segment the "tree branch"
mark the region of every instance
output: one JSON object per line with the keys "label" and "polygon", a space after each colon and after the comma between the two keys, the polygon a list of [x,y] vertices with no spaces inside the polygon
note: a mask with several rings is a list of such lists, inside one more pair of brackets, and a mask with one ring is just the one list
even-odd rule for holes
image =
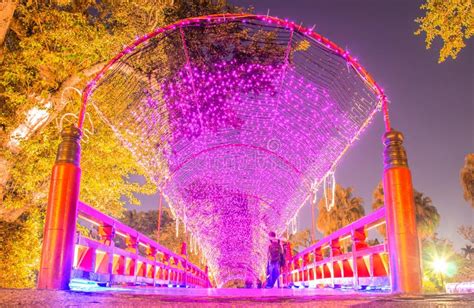
{"label": "tree branch", "polygon": [[0,46],[2,46],[4,42],[7,33],[10,26],[11,20],[12,22],[14,12],[18,4],[19,3],[15,0],[6,0],[0,2]]}

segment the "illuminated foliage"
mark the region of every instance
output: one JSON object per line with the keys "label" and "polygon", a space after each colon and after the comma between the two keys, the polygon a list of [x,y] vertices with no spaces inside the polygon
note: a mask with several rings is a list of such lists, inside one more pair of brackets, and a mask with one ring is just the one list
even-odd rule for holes
{"label": "illuminated foliage", "polygon": [[440,216],[436,208],[432,203],[432,201],[430,197],[425,196],[421,193],[416,191],[415,194],[416,218],[417,226],[417,230],[419,235],[422,239],[426,238],[434,233],[438,226],[440,221]]}
{"label": "illuminated foliage", "polygon": [[[186,241],[187,245],[188,260],[194,264],[202,264],[202,254],[199,249],[193,249],[189,234],[186,233],[182,224],[178,226],[178,234],[176,234],[176,223],[169,208],[163,206],[162,213],[159,243],[174,252],[180,253],[182,243]],[[125,212],[121,221],[136,230],[146,235],[151,239],[156,240],[158,211],[137,212],[136,210],[130,210]]]}
{"label": "illuminated foliage", "polygon": [[473,244],[474,244],[474,228],[473,226],[469,226],[463,225],[458,228],[458,233],[466,240]]}
{"label": "illuminated foliage", "polygon": [[460,175],[461,185],[463,189],[464,194],[464,198],[474,209],[474,153],[468,153],[465,158],[465,163],[461,170]]}
{"label": "illuminated foliage", "polygon": [[465,245],[465,247],[461,248],[462,251],[466,259],[471,259],[471,255],[474,255],[474,247],[471,245]]}
{"label": "illuminated foliage", "polygon": [[[179,225],[192,232],[191,242],[199,241],[219,285],[229,280],[258,275],[262,268],[266,235],[269,228],[281,233],[307,196],[310,187],[321,182],[369,123],[384,99],[382,91],[360,65],[346,52],[321,36],[287,22],[260,16],[249,23],[239,14],[240,22],[215,15],[206,19],[190,20],[143,37],[125,49],[99,80],[92,81],[86,95],[93,110],[98,107],[91,117],[96,124],[97,114],[110,126],[96,125],[94,134],[89,136],[90,148],[84,143],[82,199],[106,213],[119,215],[121,210],[117,195],[124,196],[134,202],[133,192],[149,192],[150,187],[127,182],[125,178],[131,173],[152,177],[162,190]],[[37,36],[43,43],[39,48],[32,39],[28,55],[20,42],[10,41],[10,53],[19,52],[20,59],[34,62],[22,70],[6,69],[4,86],[19,85],[6,90],[4,109],[18,121],[13,125],[4,125],[7,134],[28,118],[30,94],[53,100],[47,108],[58,114],[77,111],[77,101],[66,106],[55,99],[70,76],[83,74],[83,68],[102,61],[112,48],[88,53],[97,40],[112,40],[111,47],[131,33],[126,24],[137,13],[129,2],[60,1],[53,4],[21,3],[19,13],[26,5],[25,16],[36,9],[35,16],[22,22],[30,26],[24,39],[21,31],[14,32],[16,40],[27,40],[30,36],[51,31],[50,36]],[[34,188],[40,207],[43,189],[37,186],[48,181],[35,178],[32,187],[16,187],[21,173],[16,170],[10,176],[6,200],[12,208],[20,198],[30,198]],[[81,45],[64,48],[64,33],[71,30],[91,35]],[[21,162],[28,165],[47,153],[47,149],[33,148],[30,155]],[[188,8],[215,2],[207,1],[178,2],[179,12],[188,14]],[[51,124],[40,137],[28,138],[21,146],[42,138],[58,140]],[[117,149],[111,130],[132,154],[128,155]],[[79,62],[69,53],[86,48]],[[347,220],[358,219],[349,207]],[[16,157],[9,156],[12,161],[29,152],[23,151]],[[60,58],[48,58],[47,50]],[[148,24],[144,23],[136,29],[143,31]],[[81,76],[74,85],[83,86]],[[346,196],[355,209],[354,198]],[[54,116],[40,125],[50,123]],[[49,9],[59,11],[44,14]],[[101,166],[104,157],[110,158]],[[116,186],[111,189],[105,183]]]}
{"label": "illuminated foliage", "polygon": [[289,236],[289,242],[291,243],[291,247],[293,251],[293,255],[296,255],[301,249],[305,249],[311,245],[311,237],[310,230],[308,229],[303,229]]}
{"label": "illuminated foliage", "polygon": [[[1,53],[0,78],[0,159],[2,174],[0,196],[0,237],[2,241],[0,251],[0,287],[30,287],[35,285],[35,272],[39,265],[40,241],[42,234],[42,213],[44,213],[51,171],[60,139],[58,125],[63,114],[79,111],[79,100],[74,91],[65,92],[64,100],[60,97],[66,87],[71,86],[81,89],[85,86],[85,81],[123,46],[137,35],[163,25],[165,2],[143,0],[135,1],[21,1],[17,7]],[[82,167],[81,199],[105,213],[118,217],[122,216],[124,203],[140,204],[134,193],[151,194],[157,189],[149,179],[149,175],[130,153],[114,136],[113,131],[105,125],[91,107],[91,116],[95,129],[82,143]],[[17,148],[8,144],[12,132],[24,123],[28,132]],[[43,110],[46,120],[33,127],[28,126],[28,112]],[[142,175],[148,180],[144,186],[129,180],[130,174]],[[85,128],[93,130],[88,121]],[[166,16],[173,19],[173,13]],[[115,107],[111,103],[109,111]],[[69,117],[65,124],[74,118]],[[12,272],[15,276],[6,276]]]}
{"label": "illuminated foliage", "polygon": [[[33,278],[33,273],[39,265],[40,241],[42,220],[40,216],[31,214],[38,211],[44,212],[49,184],[49,179],[59,139],[57,130],[54,126],[50,125],[39,135],[26,141],[22,151],[9,159],[13,162],[13,166],[2,206],[9,208],[23,208],[26,215],[24,219],[20,218],[11,223],[0,222],[4,224],[18,225],[19,230],[14,237],[8,232],[0,235],[8,243],[4,250],[0,250],[0,262],[6,269],[1,272],[18,271],[19,276]],[[108,127],[102,125],[97,128],[95,134],[91,136],[88,143],[83,143],[83,158],[81,166],[83,173],[81,188],[81,199],[85,202],[92,205],[107,214],[120,217],[126,200],[133,204],[139,204],[138,200],[134,197],[134,193],[152,194],[156,189],[150,182],[142,186],[127,180],[128,174],[145,174],[143,169],[135,162],[130,153],[111,137],[112,133]],[[6,286],[15,287],[30,286],[35,283],[34,280],[27,282],[21,279],[15,280],[1,280],[8,277],[0,277],[0,282]],[[27,249],[28,253],[21,253]]]}
{"label": "illuminated foliage", "polygon": [[36,278],[38,271],[41,244],[40,239],[43,229],[41,213],[37,208],[21,215],[15,222],[8,222],[0,220],[0,288],[32,288],[36,286]]}
{"label": "illuminated foliage", "polygon": [[[440,220],[440,216],[436,208],[432,203],[431,198],[416,190],[414,190],[414,196],[416,211],[416,215],[417,229],[420,240],[425,239],[433,235],[439,225]],[[379,183],[373,193],[373,197],[372,208],[375,210],[383,206],[384,204],[384,198],[383,187],[382,183]]]}
{"label": "illuminated foliage", "polygon": [[[452,242],[448,240],[438,238],[436,234],[423,242],[422,256],[423,266],[423,287],[425,292],[445,292],[444,284],[448,282],[454,282],[471,281],[474,277],[474,269],[472,260],[468,260],[456,252]],[[440,268],[441,261],[444,264],[443,268]]]}
{"label": "illuminated foliage", "polygon": [[[307,197],[312,186],[319,185],[379,109],[384,96],[378,87],[355,60],[344,51],[316,34],[285,21],[258,15],[219,15],[183,20],[136,39],[114,58],[103,74],[91,83],[87,91],[89,100],[101,111],[123,143],[144,166],[161,188],[170,208],[200,244],[219,285],[223,285],[229,280],[260,276],[264,269],[267,233],[271,230],[281,234]],[[113,103],[114,110],[107,109]]]}
{"label": "illuminated foliage", "polygon": [[[31,199],[36,195],[44,196],[50,170],[57,146],[58,139],[58,130],[49,125],[47,129],[41,129],[53,121],[58,122],[55,118],[67,112],[77,112],[79,108],[78,96],[69,96],[73,91],[66,92],[65,100],[60,100],[65,84],[79,88],[84,86],[85,71],[91,67],[112,56],[123,44],[148,27],[149,22],[162,16],[158,14],[149,19],[150,7],[157,7],[150,2],[141,1],[140,6],[127,2],[121,3],[86,1],[64,1],[59,3],[22,1],[17,8],[5,44],[5,52],[0,72],[0,122],[6,137],[25,122],[29,111],[47,105],[44,110],[48,118],[39,128],[26,127],[33,133],[41,130],[41,135],[31,140],[25,140],[18,149],[10,148],[7,137],[1,141],[0,157],[6,158],[13,169],[8,175],[8,180],[3,204],[4,208],[18,208],[32,206],[31,202],[24,202],[26,197]],[[122,159],[115,155],[124,153],[119,147],[110,130],[101,126],[100,121],[94,118],[97,134],[92,137],[101,149],[91,150],[109,157],[108,164],[124,173],[118,177],[127,176],[126,172],[137,169],[127,153]],[[111,176],[110,180],[82,185],[84,191],[108,191],[99,187],[106,183],[119,184],[115,177]],[[87,144],[83,144],[84,151],[83,156],[91,165],[99,163],[99,156],[92,158],[88,157]],[[102,200],[93,203],[107,204],[108,197],[104,196]],[[89,173],[99,169],[85,167],[84,172]],[[41,205],[45,198],[35,203]],[[117,212],[117,205],[111,207]],[[127,197],[134,198],[128,192]],[[137,185],[128,186],[135,189]],[[3,217],[7,219],[15,219],[10,217]]]}
{"label": "illuminated foliage", "polygon": [[418,18],[414,20],[419,24],[419,28],[415,33],[417,36],[423,33],[427,34],[425,40],[427,49],[431,48],[433,41],[438,37],[443,41],[443,45],[440,51],[439,59],[439,63],[443,62],[449,57],[455,60],[458,54],[466,45],[465,40],[469,39],[474,33],[474,12],[472,4],[472,0],[427,0],[420,8],[426,12],[424,17]]}
{"label": "illuminated foliage", "polygon": [[317,226],[318,230],[326,236],[366,215],[363,206],[363,201],[361,197],[355,197],[353,194],[353,190],[351,187],[345,188],[336,183],[334,206],[328,212],[325,198],[322,198],[318,203],[318,209]]}

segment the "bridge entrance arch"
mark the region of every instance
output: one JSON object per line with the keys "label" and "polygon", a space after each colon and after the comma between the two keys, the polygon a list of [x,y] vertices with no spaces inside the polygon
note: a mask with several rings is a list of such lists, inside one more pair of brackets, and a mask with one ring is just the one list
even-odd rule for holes
{"label": "bridge entrance arch", "polygon": [[39,288],[67,288],[74,243],[74,230],[79,193],[80,173],[80,140],[87,106],[93,108],[148,171],[178,217],[203,248],[211,273],[219,286],[234,278],[258,277],[264,270],[266,234],[273,229],[281,235],[305,201],[333,172],[340,160],[378,111],[382,111],[385,124],[384,183],[392,289],[396,292],[420,292],[419,250],[417,245],[412,183],[402,142],[403,136],[391,128],[386,97],[379,85],[352,55],[328,39],[310,29],[274,17],[248,14],[221,14],[185,19],[138,38],[118,54],[88,84],[84,91],[78,125],[65,131],[53,172],[49,199],[39,283]]}

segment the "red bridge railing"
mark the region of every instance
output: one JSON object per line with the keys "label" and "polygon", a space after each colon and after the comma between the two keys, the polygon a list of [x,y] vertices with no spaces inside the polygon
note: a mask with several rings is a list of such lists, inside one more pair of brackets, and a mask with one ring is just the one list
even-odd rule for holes
{"label": "red bridge railing", "polygon": [[[84,221],[97,226],[97,240],[77,232],[76,237],[72,274],[72,278],[79,278],[111,284],[135,284],[160,286],[201,287],[205,288],[211,286],[206,270],[202,270],[197,266],[187,261],[186,257],[173,252],[135,230],[115,219],[106,215],[79,201],[77,214],[79,222]],[[115,243],[120,240],[123,244],[124,248],[117,247]]]}
{"label": "red bridge railing", "polygon": [[383,207],[364,217],[342,228],[300,252],[287,262],[282,272],[281,278],[284,286],[325,287],[350,287],[355,289],[370,288],[390,288],[390,278],[389,261],[386,240],[381,244],[370,246],[367,241],[367,231],[385,224],[385,208]]}

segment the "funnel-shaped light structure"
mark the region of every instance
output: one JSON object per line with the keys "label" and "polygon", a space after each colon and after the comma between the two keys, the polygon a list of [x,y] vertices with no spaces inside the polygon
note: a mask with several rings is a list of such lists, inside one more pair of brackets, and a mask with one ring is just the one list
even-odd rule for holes
{"label": "funnel-shaped light structure", "polygon": [[184,20],[156,31],[140,38],[113,59],[85,90],[84,103],[92,104],[110,125],[124,144],[149,171],[178,218],[199,242],[219,286],[231,279],[247,279],[261,275],[266,261],[267,232],[273,231],[280,235],[310,194],[311,189],[317,187],[337,163],[384,102],[384,94],[363,68],[348,53],[318,34],[289,22],[266,16],[246,15],[216,15]]}

